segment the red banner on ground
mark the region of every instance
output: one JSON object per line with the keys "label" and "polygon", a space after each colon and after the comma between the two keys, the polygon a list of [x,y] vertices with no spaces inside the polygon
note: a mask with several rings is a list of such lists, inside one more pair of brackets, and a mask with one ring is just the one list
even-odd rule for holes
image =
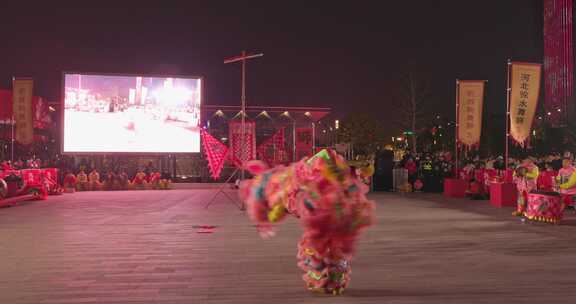
{"label": "red banner on ground", "polygon": [[222,143],[211,135],[205,130],[201,128],[201,138],[205,153],[207,157],[210,172],[213,179],[217,179],[219,178],[226,159],[228,152],[228,148]]}

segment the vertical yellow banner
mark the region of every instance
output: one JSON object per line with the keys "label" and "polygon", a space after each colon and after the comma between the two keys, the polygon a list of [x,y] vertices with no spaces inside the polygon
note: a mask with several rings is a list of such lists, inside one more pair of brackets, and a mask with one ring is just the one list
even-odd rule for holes
{"label": "vertical yellow banner", "polygon": [[480,141],[482,125],[482,116],[485,80],[460,80],[458,83],[458,141],[463,144],[469,147],[479,145]]}
{"label": "vertical yellow banner", "polygon": [[541,64],[511,62],[511,74],[510,113],[510,134],[513,139],[520,144],[524,144],[526,140],[530,135],[531,128],[537,105],[539,94],[540,86],[541,68]]}
{"label": "vertical yellow banner", "polygon": [[13,113],[16,125],[15,132],[15,139],[22,144],[31,144],[33,141],[33,113],[32,109],[33,89],[33,79],[21,79],[15,78],[13,81]]}

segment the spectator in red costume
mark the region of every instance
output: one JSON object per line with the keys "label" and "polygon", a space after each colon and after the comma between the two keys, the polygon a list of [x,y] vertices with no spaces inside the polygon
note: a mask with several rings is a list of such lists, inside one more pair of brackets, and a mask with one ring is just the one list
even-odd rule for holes
{"label": "spectator in red costume", "polygon": [[159,189],[160,184],[161,174],[158,172],[154,172],[150,174],[149,183],[150,187],[153,189]]}
{"label": "spectator in red costume", "polygon": [[71,172],[67,172],[66,176],[65,174],[63,185],[64,184],[65,191],[71,193],[71,192],[75,192],[75,190],[77,182],[76,176]]}
{"label": "spectator in red costume", "polygon": [[538,177],[538,189],[541,191],[550,192],[554,191],[554,189],[555,179],[558,174],[558,172],[554,170],[553,171],[552,164],[550,163],[545,163],[545,169]]}
{"label": "spectator in red costume", "polygon": [[408,179],[410,184],[414,183],[416,179],[417,175],[417,169],[418,167],[416,163],[412,158],[409,158],[406,162],[404,168],[407,170],[408,174]]}
{"label": "spectator in red costume", "polygon": [[132,185],[139,188],[147,186],[146,175],[142,170],[139,170],[136,174],[132,182]]}

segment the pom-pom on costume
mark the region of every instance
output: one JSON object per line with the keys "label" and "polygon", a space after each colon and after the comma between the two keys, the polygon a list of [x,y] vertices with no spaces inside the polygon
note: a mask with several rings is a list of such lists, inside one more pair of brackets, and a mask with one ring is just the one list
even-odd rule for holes
{"label": "pom-pom on costume", "polygon": [[313,157],[287,166],[279,166],[268,170],[264,163],[257,161],[249,162],[246,169],[256,176],[251,180],[242,182],[240,186],[240,196],[246,203],[249,214],[254,221],[258,223],[259,231],[262,237],[268,237],[274,235],[274,225],[290,214],[300,218],[304,229],[304,233],[298,245],[298,265],[304,272],[303,278],[308,289],[312,291],[334,294],[340,294],[348,284],[350,277],[350,261],[354,252],[356,241],[361,230],[371,224],[372,218],[373,203],[366,199],[367,186],[352,172],[344,159],[331,150],[324,150]]}

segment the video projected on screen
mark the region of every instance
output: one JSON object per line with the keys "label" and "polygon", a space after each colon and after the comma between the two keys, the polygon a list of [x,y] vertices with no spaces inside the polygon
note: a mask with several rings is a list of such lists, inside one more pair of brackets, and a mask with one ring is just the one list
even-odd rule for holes
{"label": "video projected on screen", "polygon": [[65,103],[63,152],[90,152],[113,153],[118,152],[151,153],[187,153],[200,151],[200,115],[202,78],[187,78],[91,75],[77,74],[64,74]]}

